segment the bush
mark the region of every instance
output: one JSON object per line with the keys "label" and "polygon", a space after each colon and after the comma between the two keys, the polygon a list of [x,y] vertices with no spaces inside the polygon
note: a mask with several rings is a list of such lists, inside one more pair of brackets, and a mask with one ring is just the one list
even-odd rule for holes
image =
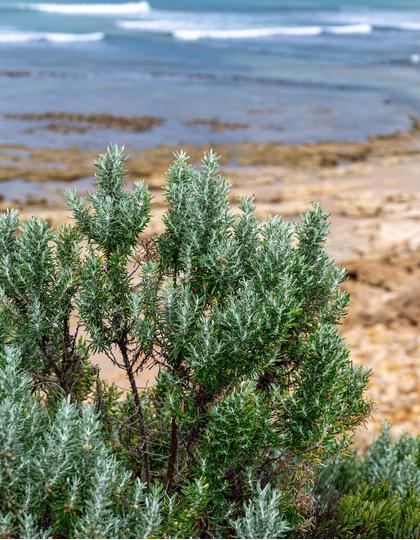
{"label": "bush", "polygon": [[[124,156],[121,149],[113,146],[96,163],[96,190],[86,199],[68,193],[75,224],[55,230],[36,218],[20,225],[17,213],[11,210],[0,217],[0,334],[8,351],[4,360],[7,378],[2,396],[2,427],[20,429],[13,452],[19,465],[0,486],[8,495],[1,503],[3,529],[18,537],[30,533],[76,536],[161,535],[175,537],[288,536],[310,534],[314,524],[313,482],[320,463],[338,455],[349,442],[351,431],[367,417],[370,406],[363,396],[369,373],[353,366],[337,328],[345,312],[349,297],[339,289],[346,276],[325,253],[324,245],[329,231],[328,215],[317,204],[294,226],[274,218],[263,224],[257,220],[253,200],[243,199],[237,216],[229,207],[229,184],[220,176],[216,154],[209,152],[198,169],[188,164],[186,155],[180,153],[168,173],[167,196],[168,210],[164,217],[164,233],[153,239],[145,232],[150,218],[150,195],[143,183],[135,184],[131,191],[124,188]],[[124,396],[100,379],[98,370],[88,359],[100,351],[126,374],[131,391]],[[156,383],[145,390],[138,387],[138,374],[158,365]],[[14,386],[21,388],[22,404],[14,403],[16,423],[7,412]],[[148,530],[142,529],[146,513],[157,507],[159,494],[160,511]],[[20,349],[20,362],[11,360],[10,346]],[[10,443],[1,438],[2,459],[6,459]],[[52,440],[59,440],[63,432],[67,436],[54,451]],[[56,482],[45,484],[49,474],[57,475]],[[9,481],[22,483],[16,494]],[[104,484],[101,497],[92,485]],[[74,498],[75,512],[65,510]],[[10,468],[2,463],[2,474]]]}
{"label": "bush", "polygon": [[20,361],[18,352],[10,348],[0,360],[0,483],[1,487],[0,510],[0,537],[42,538],[47,536],[78,538],[127,537],[141,538],[153,534],[160,527],[160,491],[155,487],[146,493],[146,486],[139,480],[132,481],[130,472],[119,463],[101,439],[99,419],[92,406],[86,406],[80,409],[67,398],[62,400],[53,412],[48,411],[36,394],[31,393],[32,379],[19,369]]}
{"label": "bush", "polygon": [[318,492],[324,513],[319,530],[320,534],[328,537],[351,538],[418,538],[420,534],[420,507],[419,503],[420,483],[420,437],[413,437],[406,434],[394,443],[389,434],[389,427],[385,427],[365,456],[352,455],[346,458],[339,458],[321,474]]}

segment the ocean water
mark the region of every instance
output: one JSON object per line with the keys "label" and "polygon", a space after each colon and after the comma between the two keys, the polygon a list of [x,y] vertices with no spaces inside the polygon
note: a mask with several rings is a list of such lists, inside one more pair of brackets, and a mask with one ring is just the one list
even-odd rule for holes
{"label": "ocean water", "polygon": [[[61,146],[78,145],[101,147],[112,140],[135,146],[211,142],[271,141],[298,142],[331,139],[363,139],[370,135],[408,128],[412,116],[420,116],[420,0],[172,0],[125,1],[121,0],[0,0],[0,143]],[[163,124],[143,133],[118,133],[106,130],[83,133],[61,133],[42,130],[43,123],[5,119],[7,113],[40,113],[48,111],[132,115],[155,115],[164,118]],[[237,129],[217,130],[196,120],[217,119],[242,126]]]}

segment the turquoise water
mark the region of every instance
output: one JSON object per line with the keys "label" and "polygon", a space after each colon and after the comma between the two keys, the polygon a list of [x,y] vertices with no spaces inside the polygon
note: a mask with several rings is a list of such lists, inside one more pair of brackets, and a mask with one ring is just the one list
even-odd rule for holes
{"label": "turquoise water", "polygon": [[[72,134],[27,131],[32,124],[0,119],[0,143],[17,142],[28,144],[77,145],[100,147],[114,138],[128,145],[179,144],[185,142],[227,142],[277,140],[288,142],[330,139],[362,139],[374,133],[384,133],[408,127],[410,116],[418,116],[420,111],[420,0],[289,0],[151,0],[147,2],[73,0],[33,1],[0,0],[0,116],[8,113],[58,111],[112,113],[122,115],[161,115],[166,121],[150,132],[138,134],[103,132]],[[248,128],[215,132],[207,125],[186,125],[190,120],[220,118],[227,122],[247,124]]]}

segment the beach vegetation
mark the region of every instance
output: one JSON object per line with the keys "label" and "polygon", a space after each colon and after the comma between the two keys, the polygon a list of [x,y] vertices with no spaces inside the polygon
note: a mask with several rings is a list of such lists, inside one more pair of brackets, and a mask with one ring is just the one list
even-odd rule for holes
{"label": "beach vegetation", "polygon": [[[376,534],[409,535],[416,532],[418,481],[418,441],[407,436],[394,445],[385,432],[364,459],[348,455],[353,432],[369,416],[371,405],[364,395],[370,373],[354,365],[338,327],[347,310],[349,295],[340,288],[347,275],[328,255],[324,246],[330,229],[329,216],[317,203],[294,225],[275,217],[261,223],[252,198],[243,198],[236,213],[230,207],[230,186],[221,173],[216,153],[209,151],[199,167],[191,165],[185,153],[179,153],[168,172],[163,232],[155,237],[148,233],[151,211],[151,194],[142,181],[126,188],[123,149],[113,145],[96,162],[95,188],[84,198],[70,191],[67,198],[74,222],[56,229],[36,217],[22,222],[15,210],[0,215],[0,537],[177,537],[276,538],[333,534],[343,537]],[[123,391],[102,378],[95,357],[100,354],[125,374],[128,391]]]}

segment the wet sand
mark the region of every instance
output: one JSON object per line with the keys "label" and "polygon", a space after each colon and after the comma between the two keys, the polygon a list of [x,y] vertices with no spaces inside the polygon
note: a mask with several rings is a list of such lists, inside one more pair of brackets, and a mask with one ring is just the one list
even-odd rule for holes
{"label": "wet sand", "polygon": [[[232,183],[232,206],[236,205],[239,194],[255,194],[259,216],[263,219],[272,214],[280,214],[293,221],[316,199],[332,214],[332,234],[328,244],[329,253],[350,271],[346,286],[352,295],[349,315],[343,325],[343,334],[350,344],[353,360],[374,369],[368,393],[376,403],[373,417],[368,424],[368,430],[360,430],[357,436],[359,447],[363,448],[384,419],[390,421],[396,433],[405,429],[415,433],[420,433],[420,407],[419,392],[420,356],[420,128],[415,122],[411,131],[384,137],[374,137],[363,143],[330,142],[302,145],[264,144],[216,145],[216,150],[222,155],[225,174]],[[65,208],[62,195],[63,188],[74,186],[83,191],[88,188],[95,152],[75,148],[58,150],[15,147],[0,147],[0,192],[7,201],[0,202],[0,209],[13,204],[21,209],[23,216],[37,215],[47,218],[53,225],[70,220],[69,212]],[[129,150],[130,158],[126,167],[132,181],[144,177],[154,196],[151,232],[161,231],[161,216],[165,209],[163,187],[165,182],[163,174],[171,160],[173,148],[163,146],[144,150]],[[124,387],[125,383],[118,371],[99,358],[104,376]],[[194,163],[198,162],[203,149],[187,145],[186,149]],[[15,202],[8,195],[17,184],[19,196]],[[151,384],[153,377],[148,373],[141,384]]]}

